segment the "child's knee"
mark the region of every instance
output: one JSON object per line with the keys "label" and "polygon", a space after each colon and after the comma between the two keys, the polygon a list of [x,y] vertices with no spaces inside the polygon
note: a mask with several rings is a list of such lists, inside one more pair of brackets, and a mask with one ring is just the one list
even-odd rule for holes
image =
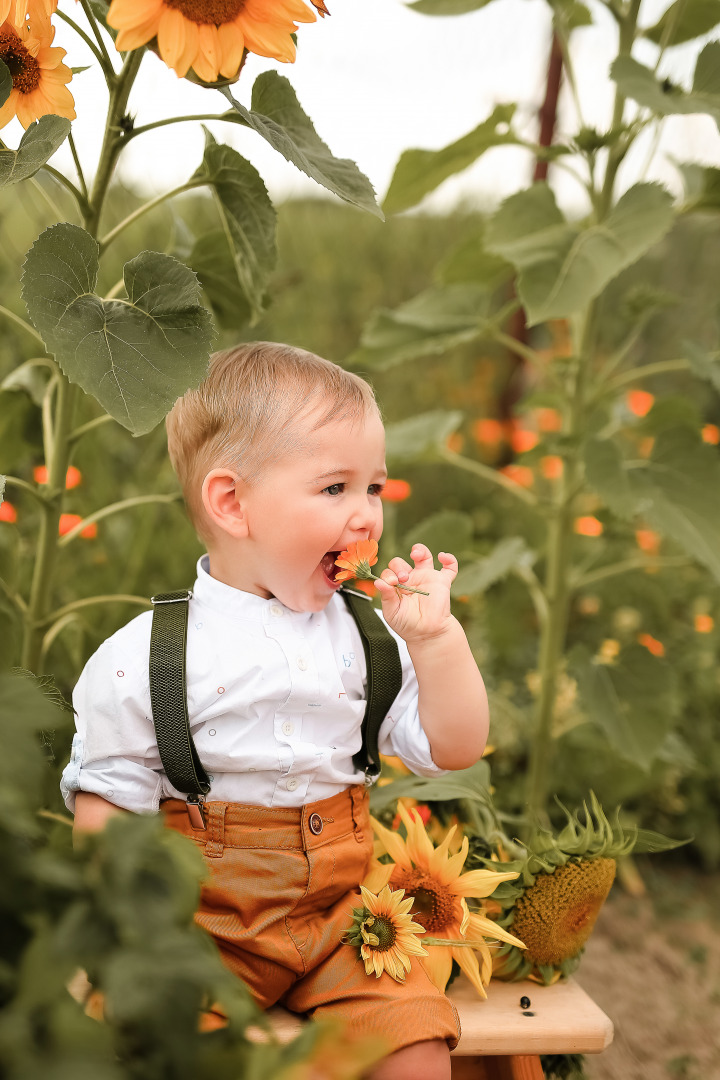
{"label": "child's knee", "polygon": [[368,1080],[450,1080],[451,1073],[449,1048],[444,1040],[435,1039],[411,1044],[391,1054],[376,1066],[369,1075]]}

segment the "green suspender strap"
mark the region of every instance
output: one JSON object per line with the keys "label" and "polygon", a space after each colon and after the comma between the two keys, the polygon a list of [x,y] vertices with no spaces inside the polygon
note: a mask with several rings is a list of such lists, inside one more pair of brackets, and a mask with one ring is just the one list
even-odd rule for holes
{"label": "green suspender strap", "polygon": [[188,815],[194,828],[206,828],[202,802],[210,787],[210,781],[200,761],[190,730],[186,689],[186,646],[190,591],[158,594],[150,599],[153,605],[149,666],[151,706],[160,758],[169,781],[176,789],[187,794]]}
{"label": "green suspender strap", "polygon": [[397,642],[385,625],[378,617],[369,597],[364,593],[343,587],[340,591],[355,621],[363,642],[367,671],[367,703],[362,725],[362,748],[353,758],[354,765],[365,772],[366,784],[370,785],[380,771],[378,740],[380,728],[401,688],[402,670]]}
{"label": "green suspender strap", "polygon": [[[211,783],[199,759],[190,730],[186,694],[186,646],[190,591],[161,594],[152,597],[153,611],[149,668],[151,705],[159,753],[164,770],[172,787],[187,794],[187,808],[192,826],[197,829],[206,829],[202,805]],[[361,634],[367,667],[367,704],[362,723],[362,748],[353,758],[354,764],[365,773],[366,784],[370,784],[380,771],[378,740],[381,725],[401,687],[402,671],[397,643],[377,614],[366,594],[343,588],[341,592]]]}

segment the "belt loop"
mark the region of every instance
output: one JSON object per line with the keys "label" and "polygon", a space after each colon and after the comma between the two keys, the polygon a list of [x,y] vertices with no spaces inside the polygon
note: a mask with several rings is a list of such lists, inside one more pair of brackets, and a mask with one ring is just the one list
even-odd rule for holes
{"label": "belt loop", "polygon": [[354,827],[354,835],[357,842],[362,843],[365,839],[363,828],[366,824],[365,808],[367,800],[367,796],[365,788],[355,784],[349,791],[351,799],[351,809]]}
{"label": "belt loop", "polygon": [[208,838],[204,850],[205,857],[213,858],[222,857],[224,850],[224,831],[225,815],[227,807],[227,803],[211,803],[206,805],[206,810],[208,814]]}

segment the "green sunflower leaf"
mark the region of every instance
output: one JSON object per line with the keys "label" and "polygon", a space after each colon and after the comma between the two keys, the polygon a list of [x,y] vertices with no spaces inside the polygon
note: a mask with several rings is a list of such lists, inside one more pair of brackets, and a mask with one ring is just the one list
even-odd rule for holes
{"label": "green sunflower leaf", "polygon": [[486,245],[489,250],[513,263],[519,273],[518,292],[528,315],[529,326],[549,319],[566,317],[580,311],[623,270],[635,262],[663,237],[673,223],[672,198],[660,185],[649,183],[637,184],[624,194],[603,223],[580,227],[565,220],[548,185],[542,182],[507,198],[487,225]]}
{"label": "green sunflower leaf", "polygon": [[613,62],[610,71],[611,76],[624,96],[629,97],[660,115],[708,113],[720,126],[720,42],[710,42],[703,49],[697,59],[692,88],[689,92],[667,79],[660,80],[655,77],[654,72],[630,57],[620,57]]}
{"label": "green sunflower leaf", "polygon": [[[30,125],[23,135],[17,150],[6,148],[0,149],[0,187],[9,186],[33,176],[49,159],[57,150],[67,137],[71,128],[70,120],[52,115],[46,115]],[[0,84],[3,78],[0,71]],[[2,94],[0,85],[0,100]]]}
{"label": "green sunflower leaf", "polygon": [[6,64],[0,59],[0,107],[5,104],[9,97],[13,86],[11,74]]}
{"label": "green sunflower leaf", "polygon": [[457,411],[437,411],[420,414],[386,426],[386,451],[389,459],[437,460],[440,450],[444,447],[448,437],[456,430],[462,421],[464,415]]}
{"label": "green sunflower leaf", "polygon": [[704,166],[693,163],[679,163],[678,167],[682,174],[685,188],[686,200],[683,208],[684,212],[695,211],[720,211],[720,169],[709,166]]}
{"label": "green sunflower leaf", "polygon": [[[206,146],[203,162],[192,178],[209,184],[215,198],[227,249],[232,259],[231,264],[219,243],[217,249],[223,268],[230,270],[233,291],[237,288],[244,298],[238,314],[242,317],[248,307],[252,322],[257,321],[263,311],[267,282],[276,262],[276,214],[262,179],[253,166],[232,148],[218,143],[206,129]],[[210,275],[207,259],[209,245],[201,243],[199,254],[205,282],[211,282],[208,290],[210,301],[218,291],[217,273]],[[190,259],[191,267],[200,274],[199,268]],[[231,326],[236,329],[238,324],[233,322]],[[227,304],[222,310],[227,313]]]}
{"label": "green sunflower leaf", "polygon": [[467,135],[438,151],[411,149],[403,152],[397,165],[383,205],[384,213],[398,213],[414,206],[449,177],[468,168],[489,148],[500,145],[517,144],[518,138],[510,127],[516,105],[498,105],[488,118]]}
{"label": "green sunflower leaf", "polygon": [[375,312],[362,331],[361,346],[347,358],[347,366],[355,370],[359,368],[379,370],[386,370],[410,359],[442,354],[459,345],[471,342],[486,332],[491,293],[484,287],[470,282],[432,287],[393,310],[381,309]]}
{"label": "green sunflower leaf", "polygon": [[415,2],[408,5],[410,9],[419,13],[428,15],[449,16],[462,15],[487,6],[492,0],[415,0]]}
{"label": "green sunflower leaf", "polygon": [[667,46],[672,46],[692,40],[711,31],[720,21],[720,0],[675,0],[654,25],[642,31],[643,35],[657,44],[663,43]]}
{"label": "green sunflower leaf", "polygon": [[223,114],[223,119],[250,127],[265,139],[284,157],[312,179],[344,200],[381,218],[383,212],[379,209],[371,183],[351,160],[336,158],[318,135],[310,119],[300,105],[290,81],[271,70],[258,76],[253,85],[251,111],[234,99],[229,87],[220,89],[231,104],[234,111]]}
{"label": "green sunflower leaf", "polygon": [[200,303],[200,287],[194,272],[170,256],[146,250],[124,266],[124,277],[127,299],[104,300],[94,292],[98,274],[98,244],[93,237],[80,227],[62,222],[44,231],[27,254],[21,286],[29,317],[68,378],[95,397],[111,416],[136,435],[147,433],[163,418],[184,390],[198,385],[206,373],[213,332],[210,313]]}
{"label": "green sunflower leaf", "polygon": [[207,299],[220,326],[224,329],[240,330],[252,322],[252,308],[238,280],[234,255],[229,246],[226,233],[222,230],[214,230],[197,238],[185,262],[197,273]]}
{"label": "green sunflower leaf", "polygon": [[537,556],[529,549],[523,537],[506,537],[497,544],[488,556],[461,568],[453,584],[453,595],[474,595],[482,593],[517,567],[531,567]]}

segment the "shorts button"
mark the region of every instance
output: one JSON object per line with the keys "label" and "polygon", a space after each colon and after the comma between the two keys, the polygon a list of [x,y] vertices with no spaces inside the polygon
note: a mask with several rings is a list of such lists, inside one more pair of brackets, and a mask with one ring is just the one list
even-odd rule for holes
{"label": "shorts button", "polygon": [[294,778],[290,778],[286,784],[287,790],[292,791],[296,790],[298,786],[298,780]]}
{"label": "shorts button", "polygon": [[310,815],[308,822],[310,830],[313,834],[318,835],[323,832],[323,821],[319,814],[315,813]]}

